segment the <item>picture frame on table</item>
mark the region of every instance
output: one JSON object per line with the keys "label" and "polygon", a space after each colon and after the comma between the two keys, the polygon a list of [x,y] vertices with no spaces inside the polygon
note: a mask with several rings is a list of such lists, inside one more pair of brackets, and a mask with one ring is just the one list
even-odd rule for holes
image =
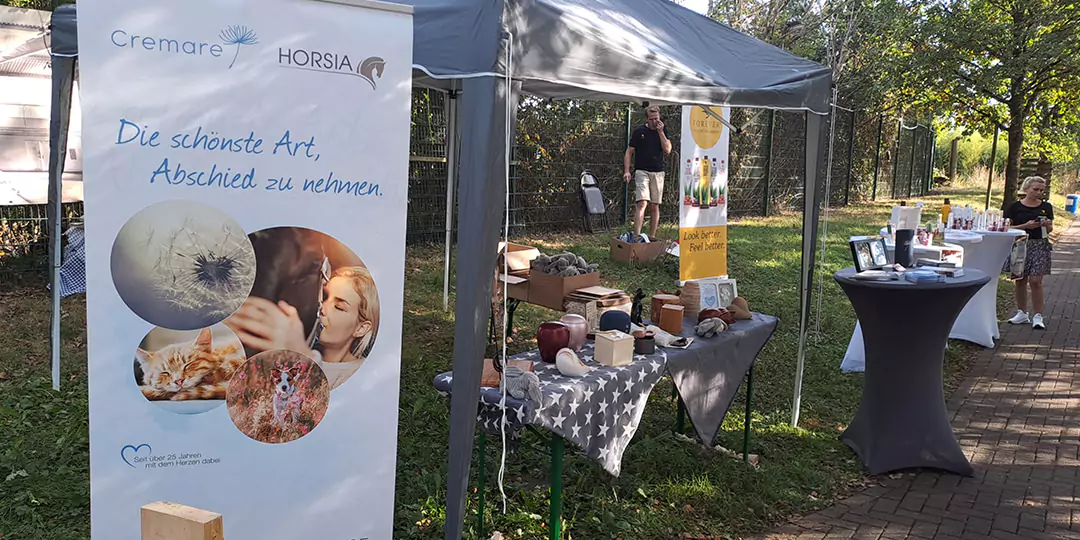
{"label": "picture frame on table", "polygon": [[888,266],[887,250],[884,238],[879,236],[870,237],[866,236],[862,237],[852,237],[848,240],[854,265],[857,272],[862,272],[868,270],[876,270]]}
{"label": "picture frame on table", "polygon": [[699,280],[700,310],[711,309],[721,309],[720,298],[718,285],[715,280]]}
{"label": "picture frame on table", "polygon": [[719,304],[724,308],[731,306],[735,298],[738,297],[737,282],[735,279],[720,278],[716,282],[719,298]]}

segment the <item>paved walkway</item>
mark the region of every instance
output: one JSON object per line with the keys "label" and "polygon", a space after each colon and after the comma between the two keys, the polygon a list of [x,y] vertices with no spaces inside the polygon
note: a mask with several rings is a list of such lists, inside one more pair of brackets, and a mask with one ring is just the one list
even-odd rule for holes
{"label": "paved walkway", "polygon": [[932,472],[881,477],[880,484],[839,502],[830,509],[802,518],[764,537],[769,540],[840,539],[1080,539],[1080,345],[1080,219],[1055,242],[1053,275],[1046,278],[1047,331],[1034,331],[1029,325],[1015,326],[1002,323],[1002,338],[997,348],[982,351],[965,382],[956,390],[948,404],[955,433],[976,470],[973,479]]}

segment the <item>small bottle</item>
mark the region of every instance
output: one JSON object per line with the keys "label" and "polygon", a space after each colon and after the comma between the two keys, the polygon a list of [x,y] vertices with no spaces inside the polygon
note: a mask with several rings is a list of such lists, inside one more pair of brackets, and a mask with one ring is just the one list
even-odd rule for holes
{"label": "small bottle", "polygon": [[709,183],[709,188],[711,196],[711,206],[719,206],[719,200],[717,188],[719,175],[719,171],[717,167],[717,161],[714,156],[711,160],[711,165]]}
{"label": "small bottle", "polygon": [[951,204],[949,198],[945,198],[941,210],[941,217],[942,221],[947,223],[948,221],[951,210]]}
{"label": "small bottle", "polygon": [[700,178],[701,170],[699,157],[694,157],[694,164],[692,170],[691,184],[692,188],[692,206],[696,207],[700,207],[701,203],[700,195]]}

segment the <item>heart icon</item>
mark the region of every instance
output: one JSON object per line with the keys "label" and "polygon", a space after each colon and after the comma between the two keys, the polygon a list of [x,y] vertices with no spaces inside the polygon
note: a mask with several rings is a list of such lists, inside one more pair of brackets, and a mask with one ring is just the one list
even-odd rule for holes
{"label": "heart icon", "polygon": [[[125,445],[121,450],[121,457],[126,464],[133,468],[137,467],[129,460],[139,456],[148,457],[152,454],[152,449],[150,445],[145,443],[136,446],[132,445]],[[145,454],[141,453],[144,448],[145,450]]]}

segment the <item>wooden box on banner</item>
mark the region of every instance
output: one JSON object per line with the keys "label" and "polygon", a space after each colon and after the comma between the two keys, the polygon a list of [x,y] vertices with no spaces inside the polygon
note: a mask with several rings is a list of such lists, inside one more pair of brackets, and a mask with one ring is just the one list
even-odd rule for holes
{"label": "wooden box on banner", "polygon": [[611,259],[620,262],[632,264],[641,264],[654,262],[665,253],[669,242],[665,240],[659,240],[651,242],[644,242],[631,244],[614,237],[610,238],[610,255]]}

